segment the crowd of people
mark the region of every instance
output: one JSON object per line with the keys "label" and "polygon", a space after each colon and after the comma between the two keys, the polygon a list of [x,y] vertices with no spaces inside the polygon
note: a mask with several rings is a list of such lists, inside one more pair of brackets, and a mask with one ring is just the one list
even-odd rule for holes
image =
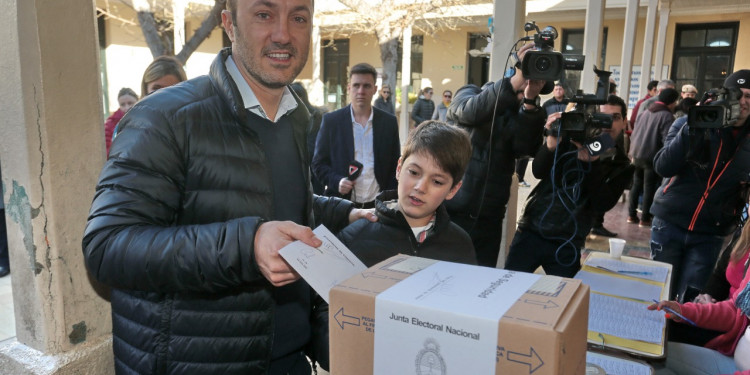
{"label": "crowd of people", "polygon": [[[626,101],[611,92],[595,110],[611,119],[612,127],[582,138],[561,130],[560,119],[570,107],[561,83],[526,79],[520,69],[511,68],[502,79],[480,86],[466,85],[453,92],[446,89],[436,106],[430,86],[422,89],[412,108],[410,132],[402,149],[391,86],[377,87],[378,71],[367,62],[352,65],[346,86],[352,103],[330,113],[311,105],[303,86],[293,82],[306,63],[312,34],[313,5],[311,0],[228,0],[221,21],[232,46],[219,51],[207,75],[187,80],[178,60],[159,57],[144,73],[140,98],[130,89],[120,90],[118,111],[107,121],[107,160],[100,176],[82,242],[87,268],[94,278],[112,287],[113,345],[117,373],[182,374],[310,374],[317,366],[328,369],[328,306],[279,255],[281,247],[298,240],[315,247],[322,243],[310,229],[323,223],[369,266],[399,253],[496,268],[502,236],[501,226],[519,161],[529,160],[538,183],[529,196],[512,241],[505,269],[530,272],[541,266],[547,274],[571,277],[578,271],[586,236],[602,224],[603,213],[612,208],[626,189],[630,189],[628,221],[651,228],[653,258],[673,264],[675,294],[683,296],[689,286],[703,288],[719,258],[731,290],[700,294],[694,302],[661,301],[650,309],[669,307],[716,333],[703,346],[671,342],[665,372],[690,373],[684,365],[711,356],[719,365],[713,373],[750,372],[750,335],[745,334],[750,312],[750,289],[746,272],[750,229],[737,229],[747,200],[746,185],[750,171],[750,70],[739,70],[729,76],[723,86],[741,91],[739,119],[720,129],[695,129],[685,115],[675,119],[676,108],[687,114],[698,89],[686,84],[678,94],[670,80],[649,84],[650,94],[628,115]],[[738,232],[736,244],[722,259],[718,256],[725,237]],[[520,62],[535,45],[528,42],[514,54]],[[542,105],[539,96],[550,93],[554,97]],[[607,146],[602,150],[591,148],[593,140]]]}

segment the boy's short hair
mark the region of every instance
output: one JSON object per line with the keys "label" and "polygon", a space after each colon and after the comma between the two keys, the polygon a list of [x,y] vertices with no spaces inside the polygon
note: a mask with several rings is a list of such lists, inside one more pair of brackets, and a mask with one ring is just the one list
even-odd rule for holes
{"label": "boy's short hair", "polygon": [[377,83],[377,70],[371,65],[367,63],[360,63],[355,65],[350,69],[349,78],[351,78],[355,74],[369,74],[373,76],[373,80]]}
{"label": "boy's short hair", "polygon": [[415,130],[411,132],[403,149],[402,156],[404,162],[411,154],[426,154],[433,158],[438,166],[444,171],[451,175],[453,180],[452,187],[459,183],[462,179],[471,155],[472,147],[468,133],[459,127],[439,121],[429,120],[420,124]]}

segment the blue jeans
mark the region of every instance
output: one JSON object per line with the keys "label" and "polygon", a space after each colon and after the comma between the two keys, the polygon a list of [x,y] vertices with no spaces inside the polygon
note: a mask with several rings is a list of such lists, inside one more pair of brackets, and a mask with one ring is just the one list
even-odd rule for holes
{"label": "blue jeans", "polygon": [[675,298],[676,294],[682,295],[688,285],[694,286],[702,289],[707,281],[711,274],[723,244],[724,236],[697,233],[688,231],[666,221],[659,217],[654,217],[652,222],[650,247],[652,259],[673,265],[672,286],[670,298]]}
{"label": "blue jeans", "polygon": [[666,363],[664,368],[655,371],[655,375],[670,375],[674,374],[685,375],[704,375],[727,374],[734,373],[737,369],[733,358],[723,355],[717,351],[703,347],[673,342],[668,342]]}

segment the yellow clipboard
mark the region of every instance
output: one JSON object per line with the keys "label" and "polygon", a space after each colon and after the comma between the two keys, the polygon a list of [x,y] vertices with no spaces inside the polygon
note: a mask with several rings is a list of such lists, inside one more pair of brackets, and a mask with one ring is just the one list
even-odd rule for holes
{"label": "yellow clipboard", "polygon": [[[587,336],[589,346],[593,348],[612,349],[620,351],[636,356],[652,359],[664,358],[667,338],[665,321],[661,334],[661,342],[657,344],[643,341],[629,339],[589,330]],[[639,265],[662,267],[668,270],[665,282],[658,282],[620,274],[616,274],[590,265],[593,260],[599,258],[609,258],[609,254],[593,252],[589,255],[583,265],[582,270],[608,277],[612,283],[616,283],[620,280],[631,280],[659,286],[661,290],[661,300],[668,299],[670,293],[672,272],[671,264],[641,258],[622,256],[620,261]],[[619,296],[600,293],[607,296],[643,303],[646,308],[651,302],[638,301]],[[589,308],[597,308],[592,302]],[[597,293],[592,286],[592,294]]]}

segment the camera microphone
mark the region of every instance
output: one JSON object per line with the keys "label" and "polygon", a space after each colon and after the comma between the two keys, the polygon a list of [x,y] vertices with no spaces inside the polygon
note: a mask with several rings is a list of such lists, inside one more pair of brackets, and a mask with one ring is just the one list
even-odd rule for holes
{"label": "camera microphone", "polygon": [[362,171],[363,165],[359,162],[355,160],[353,160],[349,165],[348,170],[348,174],[347,179],[351,181],[353,181],[357,179],[360,175]]}

